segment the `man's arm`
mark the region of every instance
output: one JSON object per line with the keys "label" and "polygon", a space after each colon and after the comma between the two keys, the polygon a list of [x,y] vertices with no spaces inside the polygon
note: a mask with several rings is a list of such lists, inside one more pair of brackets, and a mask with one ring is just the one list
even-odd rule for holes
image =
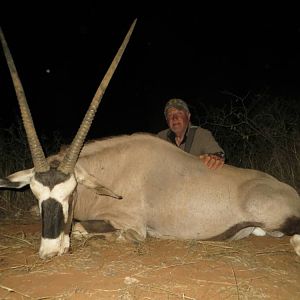
{"label": "man's arm", "polygon": [[214,170],[223,167],[225,160],[225,155],[224,151],[219,145],[210,131],[206,129],[202,129],[197,136],[195,142],[199,144],[199,148],[201,148],[200,145],[204,145],[203,149],[201,150],[206,154],[202,154],[198,155],[201,161],[210,169]]}

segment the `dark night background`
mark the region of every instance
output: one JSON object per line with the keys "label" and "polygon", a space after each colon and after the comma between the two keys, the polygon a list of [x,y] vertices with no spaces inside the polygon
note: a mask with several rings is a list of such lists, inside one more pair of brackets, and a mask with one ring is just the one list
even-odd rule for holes
{"label": "dark night background", "polygon": [[[104,6],[102,2],[85,1],[77,3],[57,4],[53,2],[31,5],[19,3],[11,3],[5,8],[1,8],[0,23],[15,61],[32,113],[38,134],[48,134],[56,130],[67,136],[73,136],[77,129],[101,80],[124,37],[134,19],[138,19],[132,37],[113,78],[103,98],[89,134],[89,138],[140,131],[156,132],[166,127],[163,112],[164,104],[170,97],[181,97],[194,107],[200,107],[199,103],[210,105],[221,106],[232,99],[228,93],[243,97],[249,93],[266,93],[276,96],[297,99],[300,95],[300,18],[295,7],[264,7],[244,4],[238,7],[230,7],[212,2],[211,7],[205,7],[200,3],[190,4],[186,1],[178,4],[163,2],[159,4],[144,2],[142,8],[128,2],[121,5],[116,1]],[[0,126],[9,126],[19,114],[16,97],[3,53],[1,48],[0,57],[0,97],[1,101]]]}

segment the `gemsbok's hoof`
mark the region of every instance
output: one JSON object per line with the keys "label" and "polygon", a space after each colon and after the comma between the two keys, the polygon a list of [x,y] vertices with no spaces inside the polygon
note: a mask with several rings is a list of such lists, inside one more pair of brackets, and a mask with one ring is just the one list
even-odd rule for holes
{"label": "gemsbok's hoof", "polygon": [[291,237],[290,242],[294,249],[297,255],[300,256],[300,235],[296,234],[295,235]]}

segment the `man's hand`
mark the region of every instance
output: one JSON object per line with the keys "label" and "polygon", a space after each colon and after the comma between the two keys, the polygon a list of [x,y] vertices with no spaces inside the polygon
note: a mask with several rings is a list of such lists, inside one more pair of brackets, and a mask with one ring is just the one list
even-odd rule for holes
{"label": "man's hand", "polygon": [[200,155],[199,158],[209,169],[215,170],[223,167],[224,163],[224,159],[216,155],[210,154],[203,154],[205,155]]}

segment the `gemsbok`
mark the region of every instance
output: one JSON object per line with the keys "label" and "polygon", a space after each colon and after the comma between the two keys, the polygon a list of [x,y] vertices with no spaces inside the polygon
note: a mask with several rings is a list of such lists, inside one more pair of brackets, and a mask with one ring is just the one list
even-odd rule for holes
{"label": "gemsbok", "polygon": [[99,232],[114,231],[127,240],[143,241],[147,235],[163,239],[231,240],[244,238],[251,234],[262,235],[268,234],[275,237],[288,235],[295,252],[300,256],[300,200],[298,194],[294,188],[261,171],[239,168],[227,165],[216,171],[209,170],[196,157],[184,152],[173,145],[151,134],[140,133],[84,142],[101,99],[123,53],[135,25],[135,20],[97,91],[74,139],[69,147],[46,159],[37,136],[23,89],[3,34],[0,35],[4,51],[15,87],[33,161],[33,168],[17,172],[0,180],[0,188],[20,188],[28,184],[38,201],[41,214],[42,224],[41,242],[39,254],[42,259],[69,252],[70,244],[70,233],[74,219],[81,223],[86,229],[91,228]]}

